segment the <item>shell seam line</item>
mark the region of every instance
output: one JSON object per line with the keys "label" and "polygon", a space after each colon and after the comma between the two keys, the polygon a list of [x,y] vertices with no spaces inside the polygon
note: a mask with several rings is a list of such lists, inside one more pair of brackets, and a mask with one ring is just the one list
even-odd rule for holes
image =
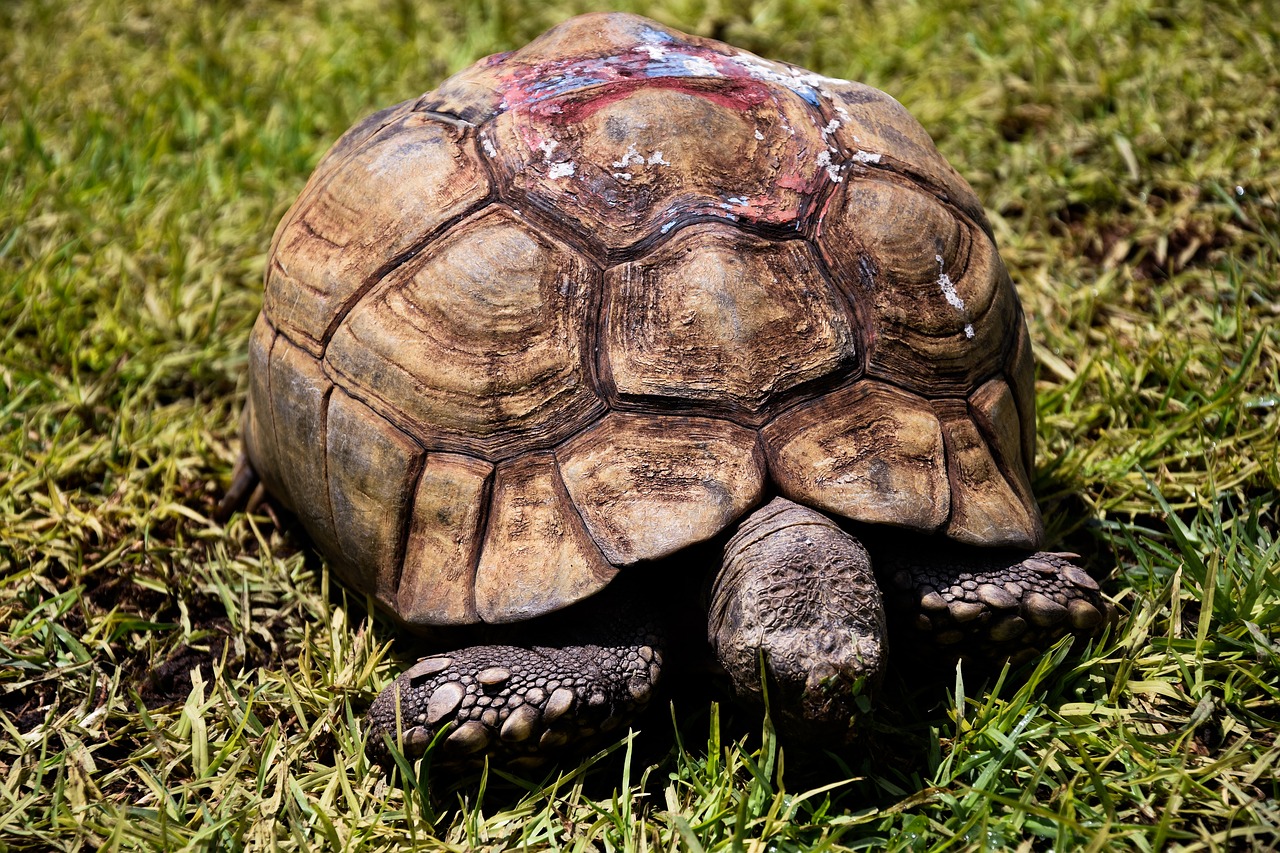
{"label": "shell seam line", "polygon": [[404,250],[380,266],[371,274],[365,277],[365,281],[343,300],[318,342],[321,348],[320,358],[323,359],[333,336],[351,312],[363,299],[392,273],[413,259],[439,237],[465,219],[477,213],[493,202],[493,188],[484,198],[465,208],[457,214],[444,220]]}
{"label": "shell seam line", "polygon": [[557,454],[553,451],[548,453],[552,463],[553,478],[558,491],[573,510],[576,519],[582,531],[590,542],[604,565],[611,567],[617,572],[621,567],[614,564],[605,556],[585,520],[580,509],[569,492],[560,469],[560,460]]}
{"label": "shell seam line", "polygon": [[484,551],[490,520],[493,515],[492,503],[496,490],[497,464],[488,462],[490,469],[481,486],[479,511],[474,530],[475,542],[469,561],[468,587],[466,593],[467,612],[476,620],[471,624],[487,624],[478,614],[477,594],[476,590],[479,566]]}
{"label": "shell seam line", "polygon": [[428,453],[424,448],[414,461],[417,470],[410,475],[409,497],[404,518],[401,522],[395,555],[393,559],[394,576],[392,586],[392,593],[395,597],[395,606],[399,608],[399,593],[405,569],[405,562],[408,556],[408,547],[413,525],[419,486],[426,468]]}

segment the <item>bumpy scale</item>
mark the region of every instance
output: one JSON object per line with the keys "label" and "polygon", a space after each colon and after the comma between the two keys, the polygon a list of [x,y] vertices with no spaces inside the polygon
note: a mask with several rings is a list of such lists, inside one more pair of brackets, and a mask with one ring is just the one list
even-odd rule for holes
{"label": "bumpy scale", "polygon": [[1069,561],[1078,555],[1048,552],[1026,553],[1002,551],[953,551],[944,555],[933,549],[918,551],[893,550],[886,557],[881,568],[893,577],[890,597],[897,612],[904,616],[903,640],[926,648],[951,647],[964,656],[981,660],[1022,659],[1045,647],[1066,632],[1091,635],[1103,624],[1107,608],[1096,580]]}
{"label": "bumpy scale", "polygon": [[662,671],[661,624],[640,614],[615,590],[608,591],[584,624],[560,635],[561,645],[533,646],[481,645],[423,659],[399,676],[373,703],[367,716],[370,726],[369,754],[384,759],[386,735],[411,757],[422,755],[438,734],[445,732],[439,764],[464,766],[488,755],[512,766],[536,766],[572,742],[580,748],[622,727],[650,702]]}

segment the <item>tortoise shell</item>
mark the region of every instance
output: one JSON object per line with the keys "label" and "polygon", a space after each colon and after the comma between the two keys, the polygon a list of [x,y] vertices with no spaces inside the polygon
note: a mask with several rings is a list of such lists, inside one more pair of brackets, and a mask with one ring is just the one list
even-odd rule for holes
{"label": "tortoise shell", "polygon": [[627,14],[570,19],[517,52],[488,57],[425,95],[370,116],[336,142],[276,231],[266,273],[264,305],[251,337],[245,452],[269,490],[295,513],[342,577],[412,626],[513,622],[558,609],[600,590],[621,568],[656,560],[718,534],[773,492],[845,519],[902,527],[980,545],[1036,546],[1043,530],[1029,484],[1035,430],[1030,347],[1019,301],[978,200],[903,106],[874,88],[818,75]]}

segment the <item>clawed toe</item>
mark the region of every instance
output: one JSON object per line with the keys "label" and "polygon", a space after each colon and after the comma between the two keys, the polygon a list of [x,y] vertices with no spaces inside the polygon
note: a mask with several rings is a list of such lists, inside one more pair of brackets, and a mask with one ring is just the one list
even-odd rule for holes
{"label": "clawed toe", "polygon": [[1088,573],[1071,563],[1065,554],[1041,552],[1016,562],[954,560],[949,566],[905,567],[892,574],[897,612],[908,614],[919,641],[930,640],[938,646],[955,647],[967,657],[989,656],[994,659],[1020,656],[1021,651],[1044,648],[1066,633],[1094,636],[1107,621],[1110,608],[1101,595],[1099,585]]}
{"label": "clawed toe", "polygon": [[611,682],[566,670],[564,662],[557,659],[569,649],[536,650],[512,647],[490,646],[464,649],[453,654],[424,658],[402,674],[375,699],[368,712],[370,756],[382,761],[386,757],[384,737],[389,735],[407,757],[420,757],[443,732],[439,755],[445,764],[477,764],[486,756],[508,763],[537,764],[573,744],[616,729],[633,717],[649,699],[657,673],[655,649],[643,646],[630,655],[617,655]]}

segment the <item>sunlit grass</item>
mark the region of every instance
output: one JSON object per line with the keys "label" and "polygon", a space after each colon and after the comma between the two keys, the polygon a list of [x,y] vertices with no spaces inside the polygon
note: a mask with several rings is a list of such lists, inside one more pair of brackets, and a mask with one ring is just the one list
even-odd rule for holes
{"label": "sunlit grass", "polygon": [[336,586],[303,539],[264,516],[211,520],[237,451],[246,352],[270,232],[329,143],[360,116],[425,90],[481,55],[518,46],[587,2],[104,3],[9,3],[0,12],[0,850],[206,847],[651,850],[880,849],[1271,849],[1277,846],[1280,704],[1280,330],[1280,29],[1268,4],[1032,3],[661,2],[617,5],[828,74],[858,78],[889,91],[917,115],[984,201],[1028,312],[1038,368],[1038,489],[1054,543],[1081,552],[1124,618],[1089,649],[1057,647],[1023,669],[980,682],[893,672],[863,744],[840,755],[804,756],[779,744],[767,724],[686,695],[642,718],[636,732],[599,755],[528,780],[498,772],[451,780],[408,766],[386,778],[363,758],[361,711],[404,661],[393,630]]}

